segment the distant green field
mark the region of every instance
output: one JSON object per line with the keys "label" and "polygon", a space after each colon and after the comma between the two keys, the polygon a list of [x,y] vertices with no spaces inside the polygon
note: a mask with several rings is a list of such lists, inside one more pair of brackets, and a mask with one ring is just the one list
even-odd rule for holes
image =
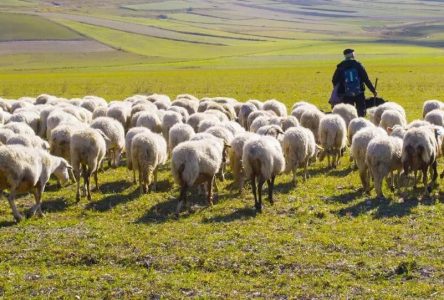
{"label": "distant green field", "polygon": [[34,6],[37,4],[30,0],[2,0],[0,3],[0,7],[4,6],[7,7],[25,7]]}
{"label": "distant green field", "polygon": [[0,41],[29,40],[64,40],[81,39],[84,38],[75,32],[48,20],[38,16],[9,13],[0,13]]}
{"label": "distant green field", "polygon": [[152,10],[150,11],[156,10],[160,11],[173,10],[183,10],[197,8],[207,8],[211,6],[210,4],[205,4],[204,2],[194,1],[181,1],[171,0],[169,1],[165,1],[150,3],[140,4],[128,5],[124,5],[121,7],[125,8],[137,10]]}

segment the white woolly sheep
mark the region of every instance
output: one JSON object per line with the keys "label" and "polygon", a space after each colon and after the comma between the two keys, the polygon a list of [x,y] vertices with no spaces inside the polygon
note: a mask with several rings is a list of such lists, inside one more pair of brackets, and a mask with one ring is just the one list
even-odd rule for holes
{"label": "white woolly sheep", "polygon": [[21,112],[12,114],[9,120],[9,122],[21,122],[26,124],[30,126],[33,130],[35,134],[39,134],[40,120],[40,113],[38,113],[34,111],[23,111]]}
{"label": "white woolly sheep", "polygon": [[173,111],[178,113],[181,114],[182,118],[182,122],[185,123],[186,123],[189,117],[188,111],[185,108],[177,106],[170,106],[167,111]]}
{"label": "white woolly sheep", "polygon": [[299,126],[299,123],[296,117],[295,117],[291,115],[289,116],[279,118],[280,120],[280,125],[282,129],[284,132],[288,129],[290,128]]}
{"label": "white woolly sheep", "polygon": [[394,171],[398,171],[398,179],[399,177],[399,173],[402,169],[401,156],[403,144],[402,140],[398,137],[386,136],[379,136],[372,139],[368,145],[366,155],[366,162],[374,182],[376,192],[378,197],[384,197],[382,190],[383,179],[391,172],[391,189],[394,190],[395,186],[394,179],[395,181]]}
{"label": "white woolly sheep", "polygon": [[273,111],[276,115],[280,117],[284,117],[287,116],[287,110],[286,106],[282,103],[274,99],[270,99],[270,100],[265,101],[263,105],[263,110],[269,110]]}
{"label": "white woolly sheep", "polygon": [[169,132],[171,128],[172,127],[176,124],[182,123],[183,118],[181,114],[177,112],[171,111],[166,111],[163,117],[162,122],[162,132],[167,142],[169,139]]}
{"label": "white woolly sheep", "polygon": [[317,143],[319,143],[319,125],[321,120],[325,115],[325,114],[317,109],[308,109],[304,111],[300,117],[300,125],[312,131],[313,134]]}
{"label": "white woolly sheep", "polygon": [[101,117],[96,119],[91,123],[90,128],[97,129],[104,133],[104,135],[108,137],[108,140],[106,144],[106,147],[109,159],[109,165],[113,167],[118,167],[120,160],[122,151],[124,150],[125,142],[125,134],[124,129],[120,122],[112,118],[108,117]]}
{"label": "white woolly sheep", "polygon": [[259,128],[256,132],[257,134],[262,136],[263,135],[271,136],[277,139],[279,135],[284,134],[284,132],[280,126],[273,124],[269,125],[266,125]]}
{"label": "white woolly sheep", "polygon": [[32,191],[35,198],[35,204],[31,209],[31,215],[37,213],[42,216],[41,203],[41,197],[47,183],[49,181],[50,175],[54,173],[58,180],[64,183],[69,179],[69,175],[68,171],[71,167],[66,160],[51,155],[45,151],[16,145],[12,146],[4,146],[0,147],[0,195],[3,194],[3,190],[9,189],[10,193],[8,197],[8,201],[11,207],[15,220],[20,221],[23,217],[18,211],[14,201],[16,197],[17,193],[22,193]]}
{"label": "white woolly sheep", "polygon": [[80,202],[80,175],[82,174],[84,182],[83,183],[83,190],[86,195],[88,200],[91,201],[90,177],[94,175],[96,189],[98,189],[98,169],[102,162],[105,156],[107,147],[106,144],[110,142],[107,136],[99,130],[88,128],[81,129],[73,133],[71,137],[70,152],[71,162],[73,169],[75,178],[77,182],[76,202]]}
{"label": "white woolly sheep", "polygon": [[247,119],[247,130],[250,130],[251,126],[251,125],[257,118],[265,116],[266,117],[270,117],[273,115],[265,111],[257,110],[250,113]]}
{"label": "white woolly sheep", "polygon": [[349,144],[353,143],[352,142],[353,137],[356,133],[362,129],[370,127],[375,127],[375,125],[370,121],[362,117],[358,117],[350,121],[349,126],[348,124],[347,135]]}
{"label": "white woolly sheep", "polygon": [[207,198],[209,204],[213,205],[213,198],[212,189],[215,182],[215,175],[219,172],[223,159],[224,145],[223,140],[215,137],[211,137],[203,140],[193,141],[187,141],[180,144],[172,151],[171,169],[175,182],[180,185],[180,196],[176,211],[177,216],[178,216],[182,206],[187,200],[187,191],[190,187],[207,182],[208,197]]}
{"label": "white woolly sheep", "polygon": [[8,129],[12,131],[17,134],[24,135],[35,135],[35,133],[31,127],[25,123],[19,122],[11,122],[1,127],[4,129]]}
{"label": "white woolly sheep", "polygon": [[390,128],[388,128],[387,132],[390,136],[397,137],[403,139],[407,131],[407,129],[406,128],[399,125],[395,125],[394,127]]}
{"label": "white woolly sheep", "polygon": [[373,125],[363,128],[354,134],[352,139],[351,146],[351,154],[356,164],[364,191],[367,193],[370,191],[370,176],[368,168],[366,161],[366,157],[367,149],[368,145],[372,139],[379,136],[386,137],[387,135],[385,131],[382,128],[376,127],[372,124]]}
{"label": "white woolly sheep", "polygon": [[444,107],[444,103],[438,100],[432,99],[434,100],[428,100],[424,102],[423,107],[423,118],[430,112],[434,110],[442,110]]}
{"label": "white woolly sheep", "polygon": [[376,126],[379,126],[383,112],[387,110],[395,110],[399,112],[405,119],[406,117],[405,111],[402,106],[394,102],[387,102],[377,107],[374,114],[374,117],[373,121]]}
{"label": "white woolly sheep", "polygon": [[198,130],[198,127],[201,121],[208,119],[211,119],[217,121],[215,122],[220,121],[216,116],[212,114],[202,113],[195,113],[191,115],[190,115],[187,121],[187,124],[189,124],[197,134]]}
{"label": "white woolly sheep", "polygon": [[405,126],[407,125],[407,122],[405,118],[399,111],[395,110],[385,110],[382,114],[379,126],[385,130],[387,131],[387,129],[392,127],[396,125]]}
{"label": "white woolly sheep", "polygon": [[86,127],[86,125],[82,125],[80,126],[72,124],[62,124],[53,129],[51,135],[51,139],[49,140],[50,148],[50,154],[65,158],[69,162],[71,161],[70,152],[71,137],[74,132],[82,128]]}
{"label": "white woolly sheep", "polygon": [[347,134],[345,122],[343,118],[336,114],[331,114],[325,116],[321,121],[319,127],[319,137],[320,143],[323,149],[320,153],[319,158],[321,162],[325,156],[327,156],[328,162],[328,167],[335,167],[339,164],[339,160],[346,145]]}
{"label": "white woolly sheep", "polygon": [[171,103],[171,106],[177,106],[182,107],[186,109],[189,115],[191,115],[197,112],[198,111],[199,101],[197,100],[192,100],[185,98],[178,98]]}
{"label": "white woolly sheep", "polygon": [[96,107],[93,112],[92,117],[93,120],[100,117],[104,117],[107,116],[108,107]]}
{"label": "white woolly sheep", "polygon": [[16,134],[12,131],[13,130],[7,129],[0,127],[0,145],[5,144],[6,144],[7,140]]}
{"label": "white woolly sheep", "polygon": [[193,137],[195,133],[193,129],[190,125],[186,124],[182,124],[180,123],[175,125],[170,129],[169,134],[168,147],[168,151],[171,153],[175,147],[181,143],[189,140]]}
{"label": "white woolly sheep", "polygon": [[250,139],[244,144],[242,159],[246,177],[251,179],[252,189],[255,202],[255,207],[260,213],[262,209],[262,188],[265,181],[268,183],[268,194],[270,203],[273,204],[273,192],[275,177],[284,171],[285,167],[285,160],[280,143],[275,138],[267,136],[264,136],[259,139]]}
{"label": "white woolly sheep", "polygon": [[156,133],[161,133],[162,131],[162,122],[158,115],[154,112],[151,112],[145,111],[140,113],[139,117],[137,119],[136,126],[138,127],[140,126],[145,127]]}
{"label": "white woolly sheep", "polygon": [[303,127],[295,127],[287,130],[284,135],[282,146],[286,164],[286,172],[292,171],[293,175],[293,184],[296,185],[297,184],[296,175],[296,171],[298,167],[304,167],[304,173],[303,177],[305,181],[307,178],[307,169],[310,161],[316,157],[318,146],[316,145],[315,138],[311,130]]}
{"label": "white woolly sheep", "polygon": [[120,122],[124,128],[125,132],[127,132],[130,124],[130,116],[131,110],[130,106],[129,106],[123,102],[120,102],[122,103],[111,105],[106,112],[106,116],[114,119]]}
{"label": "white woolly sheep", "polygon": [[238,115],[238,119],[240,124],[244,129],[248,130],[247,122],[248,118],[249,115],[253,112],[257,110],[257,107],[252,103],[247,103],[249,102],[241,104]]}
{"label": "white woolly sheep", "polygon": [[[133,137],[131,145],[131,151],[133,170],[137,170],[139,177],[140,193],[146,193],[150,190],[156,191],[157,185],[157,173],[158,167],[166,162],[167,158],[167,147],[165,139],[160,135],[155,133],[149,132],[143,132],[138,134]],[[154,181],[151,187],[151,175],[154,174]]]}
{"label": "white woolly sheep", "polygon": [[238,123],[234,121],[226,121],[221,123],[222,125],[223,126],[229,130],[235,136],[237,135],[245,132],[245,129]]}
{"label": "white woolly sheep", "polygon": [[[424,192],[428,196],[433,187],[437,177],[437,159],[439,151],[439,147],[437,139],[438,133],[438,129],[436,129],[431,126],[421,126],[423,127],[410,128],[405,135],[403,140],[402,157],[402,166],[404,170],[404,174],[407,176],[410,171],[422,171],[423,175]],[[430,168],[432,176],[431,183],[428,185],[427,173]]]}
{"label": "white woolly sheep", "polygon": [[319,109],[316,106],[306,101],[299,101],[295,103],[294,103],[291,110],[293,111],[294,110],[297,108],[301,107],[302,106],[307,106],[315,109]]}
{"label": "white woolly sheep", "polygon": [[150,132],[150,130],[144,127],[132,127],[127,133],[125,137],[125,146],[127,159],[126,161],[128,170],[133,171],[133,183],[136,183],[136,175],[134,167],[133,169],[132,157],[131,148],[133,139],[137,134],[146,132]]}
{"label": "white woolly sheep", "polygon": [[219,120],[213,119],[205,119],[201,121],[200,120],[198,127],[198,131],[196,132],[203,132],[212,127],[218,125],[222,124],[221,123]]}
{"label": "white woolly sheep", "polygon": [[46,130],[46,139],[49,140],[51,139],[51,134],[53,129],[60,125],[65,124],[76,124],[80,126],[81,123],[77,118],[70,114],[60,110],[57,109],[52,111],[49,115],[47,119]]}
{"label": "white woolly sheep", "polygon": [[262,102],[259,100],[253,99],[249,99],[251,100],[246,101],[246,103],[250,103],[254,105],[255,105],[258,110],[262,110],[263,108],[263,102]]}
{"label": "white woolly sheep", "polygon": [[43,150],[49,150],[49,143],[43,140],[39,137],[35,135],[22,135],[16,134],[12,136],[6,141],[7,146],[8,145],[22,145],[27,147],[36,148]]}
{"label": "white woolly sheep", "polygon": [[231,142],[230,146],[231,146],[228,150],[229,160],[231,169],[233,173],[234,181],[238,188],[241,193],[242,191],[245,179],[245,174],[242,163],[243,148],[246,141],[252,138],[259,138],[259,136],[253,133],[249,132],[244,132],[234,137],[234,138]]}
{"label": "white woolly sheep", "polygon": [[444,111],[442,110],[433,110],[426,114],[424,120],[432,124],[439,126],[444,126]]}
{"label": "white woolly sheep", "polygon": [[341,103],[334,106],[332,112],[333,114],[337,114],[341,116],[344,120],[346,124],[347,128],[351,120],[358,118],[357,110],[356,109],[353,105],[342,103]]}

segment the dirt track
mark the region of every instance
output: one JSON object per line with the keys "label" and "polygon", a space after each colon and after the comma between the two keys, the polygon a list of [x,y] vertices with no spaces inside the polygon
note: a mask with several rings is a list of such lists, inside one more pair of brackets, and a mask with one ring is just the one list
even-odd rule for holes
{"label": "dirt track", "polygon": [[97,52],[116,51],[112,48],[102,44],[95,41],[87,40],[71,40],[67,41],[45,40],[40,41],[16,41],[0,42],[0,55],[10,54],[27,53],[86,53]]}

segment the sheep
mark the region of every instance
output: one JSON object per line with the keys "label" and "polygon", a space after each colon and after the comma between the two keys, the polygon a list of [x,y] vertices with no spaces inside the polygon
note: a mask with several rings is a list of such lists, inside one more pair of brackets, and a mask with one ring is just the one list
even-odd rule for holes
{"label": "sheep", "polygon": [[132,157],[131,148],[133,139],[137,134],[142,133],[151,132],[150,130],[144,127],[132,127],[127,133],[125,137],[125,146],[127,159],[126,161],[128,170],[133,171],[133,183],[136,183],[136,175],[134,167],[133,169]]}
{"label": "sheep", "polygon": [[275,177],[284,171],[285,167],[285,160],[280,143],[275,138],[268,136],[264,136],[259,139],[251,139],[246,142],[243,148],[242,162],[245,171],[246,177],[251,179],[251,184],[255,202],[255,207],[258,212],[262,212],[262,188],[265,181],[268,183],[268,194],[270,203],[273,204],[273,192]]}
{"label": "sheep", "polygon": [[245,132],[245,129],[238,123],[234,121],[225,121],[221,123],[222,125],[223,126],[229,130],[233,135],[234,136]]}
{"label": "sheep", "polygon": [[332,112],[333,114],[337,114],[341,116],[344,120],[347,128],[351,120],[358,118],[358,114],[356,109],[353,105],[349,104],[341,103],[334,106]]}
{"label": "sheep", "polygon": [[228,121],[229,121],[229,119],[226,114],[218,110],[210,109],[206,111],[205,110],[205,114],[213,115],[217,117],[221,122]]}
{"label": "sheep", "polygon": [[100,117],[103,117],[107,116],[108,108],[109,107],[96,107],[93,112],[92,117],[93,120]]}
{"label": "sheep", "polygon": [[172,106],[177,106],[182,107],[186,109],[189,115],[191,115],[197,112],[198,111],[199,101],[197,100],[193,100],[186,98],[178,98],[172,102],[171,105]]}
{"label": "sheep", "polygon": [[[230,130],[222,126],[213,126],[205,131],[205,133],[207,133],[211,134],[217,138],[221,139],[223,140],[225,145],[229,145],[234,137]],[[226,180],[225,179],[225,173],[226,157],[226,153],[224,150],[222,164],[220,170],[220,176],[222,181]]]}
{"label": "sheep", "polygon": [[265,101],[263,105],[263,110],[269,110],[273,111],[276,115],[280,117],[284,117],[287,116],[287,111],[286,106],[282,103],[274,99],[270,99],[270,100]]}
{"label": "sheep", "polygon": [[55,96],[50,95],[46,94],[42,94],[38,96],[37,97],[35,100],[34,105],[41,105],[50,104],[55,101],[57,101]]}
{"label": "sheep", "polygon": [[86,195],[88,200],[91,201],[90,176],[93,175],[95,180],[95,186],[98,190],[98,169],[102,162],[105,156],[107,148],[106,144],[111,142],[105,134],[99,130],[87,127],[74,132],[71,137],[70,152],[71,162],[75,178],[77,182],[76,202],[80,202],[80,174],[83,174],[83,190]]}
{"label": "sheep", "polygon": [[124,129],[120,122],[112,118],[108,117],[101,117],[96,119],[91,123],[90,128],[97,129],[104,133],[110,141],[106,143],[106,147],[109,160],[109,166],[116,167],[120,164],[121,154],[123,152],[125,144],[125,134]]}
{"label": "sheep", "polygon": [[252,132],[257,132],[261,127],[272,124],[271,123],[271,118],[268,116],[259,116],[252,122],[250,128],[248,129]]}
{"label": "sheep", "polygon": [[395,186],[394,183],[394,171],[398,171],[398,173],[402,170],[401,153],[402,153],[403,143],[401,138],[389,136],[379,136],[372,139],[368,145],[366,153],[366,163],[374,180],[375,190],[378,197],[383,198],[382,186],[383,180],[391,172],[391,189],[393,190]]}
{"label": "sheep", "polygon": [[154,113],[159,110],[157,108],[153,103],[152,103],[148,101],[145,102],[140,104],[134,104],[131,109],[131,113],[130,114],[131,118],[136,114],[139,112],[147,112]]}
{"label": "sheep", "polygon": [[80,106],[88,110],[92,113],[93,113],[96,108],[99,107],[107,107],[108,104],[107,103],[105,99],[95,96],[85,96],[84,98],[83,96],[83,101]]}
{"label": "sheep", "polygon": [[250,103],[254,105],[255,105],[258,110],[262,110],[263,108],[263,103],[259,100],[253,99],[249,99],[251,100],[246,101],[246,103]]}
{"label": "sheep", "polygon": [[6,128],[1,128],[0,126],[0,145],[5,144],[6,144],[7,140],[16,134],[11,130]]}
{"label": "sheep", "polygon": [[411,122],[405,127],[407,130],[412,128],[427,127],[431,125],[432,124],[427,121],[423,120],[415,120]]}
{"label": "sheep", "polygon": [[136,126],[140,126],[145,127],[156,133],[161,133],[162,131],[162,122],[161,120],[155,112],[153,112],[143,111],[139,116],[136,123]]}
{"label": "sheep", "polygon": [[394,127],[390,128],[387,129],[387,133],[391,136],[395,137],[399,137],[399,138],[403,139],[407,131],[406,128],[399,125],[395,125]]}
{"label": "sheep", "polygon": [[[440,134],[438,130],[430,126],[421,126],[423,127],[410,128],[405,135],[403,140],[402,155],[401,160],[404,173],[407,176],[410,170],[417,171],[415,170],[422,171],[423,175],[424,192],[427,196],[432,189],[437,177],[437,159],[439,151],[439,147],[437,139]],[[432,179],[430,184],[427,184],[427,172],[430,168],[431,171]]]}
{"label": "sheep", "polygon": [[[424,120],[432,124],[439,126],[444,126],[444,111],[442,110],[433,110],[431,111],[425,115]],[[443,106],[444,108],[444,105]]]}
{"label": "sheep", "polygon": [[221,123],[219,120],[213,119],[205,119],[201,121],[200,120],[198,127],[198,131],[196,132],[203,132],[212,127],[218,125],[222,124]]}
{"label": "sheep", "polygon": [[266,125],[259,128],[256,132],[257,134],[262,136],[263,135],[271,136],[277,139],[279,135],[284,134],[284,132],[280,126],[273,124],[269,125]]}
{"label": "sheep", "polygon": [[11,112],[11,102],[8,100],[6,100],[2,98],[0,98],[0,109],[4,111],[5,112],[9,112],[7,113]]}
{"label": "sheep", "polygon": [[9,189],[10,193],[8,197],[8,201],[11,207],[14,217],[17,222],[21,221],[23,217],[18,211],[14,201],[17,193],[32,191],[35,198],[35,204],[31,209],[31,216],[37,212],[41,217],[43,214],[41,208],[41,200],[42,194],[49,179],[52,173],[63,183],[69,179],[69,171],[71,167],[66,160],[49,154],[45,151],[26,147],[19,145],[0,146],[0,195],[3,194],[3,190]]}
{"label": "sheep", "polygon": [[239,192],[242,192],[243,187],[245,178],[245,173],[243,168],[242,163],[243,148],[246,141],[252,138],[259,138],[259,136],[253,133],[249,132],[244,132],[234,137],[230,144],[230,148],[228,149],[228,153],[231,170],[232,170],[235,183],[239,189]]}
{"label": "sheep", "polygon": [[352,142],[353,137],[356,133],[362,129],[370,127],[375,127],[375,125],[370,121],[362,117],[358,117],[350,121],[350,122],[347,129],[347,136],[349,144],[353,143]]}
{"label": "sheep", "polygon": [[385,110],[382,114],[379,126],[386,130],[390,127],[390,128],[396,125],[406,126],[407,122],[405,118],[399,111],[395,110]]}
{"label": "sheep", "polygon": [[261,111],[257,110],[250,113],[247,119],[247,126],[246,130],[250,130],[251,126],[251,125],[257,118],[262,117],[269,117],[273,116],[269,113],[265,111]]}
{"label": "sheep", "polygon": [[86,125],[80,126],[80,128],[76,125],[72,124],[62,124],[53,129],[52,132],[51,137],[49,141],[50,147],[50,154],[58,156],[65,158],[67,161],[71,162],[70,151],[71,137],[74,131],[75,131]]}
{"label": "sheep", "polygon": [[406,117],[405,111],[402,107],[402,106],[394,102],[387,102],[377,107],[374,114],[373,121],[376,126],[379,126],[383,112],[386,110],[395,110],[399,112],[405,119]]}
{"label": "sheep", "polygon": [[176,210],[176,214],[178,217],[182,206],[187,200],[187,190],[191,187],[199,184],[206,183],[208,192],[207,200],[209,205],[213,205],[213,197],[212,190],[215,180],[215,175],[219,172],[223,159],[223,153],[225,149],[223,140],[215,137],[211,137],[202,140],[188,141],[179,144],[172,152],[171,169],[175,182],[180,185],[180,194],[178,204]]}
{"label": "sheep", "polygon": [[304,111],[300,117],[300,125],[312,131],[313,134],[317,143],[319,143],[319,127],[320,121],[325,115],[325,114],[317,109],[308,109]]}
{"label": "sheep", "polygon": [[352,139],[351,146],[351,154],[357,166],[360,178],[364,190],[367,194],[370,190],[370,176],[366,162],[366,157],[367,149],[368,145],[372,139],[379,136],[386,137],[387,135],[385,131],[382,128],[376,127],[372,124],[374,126],[370,126],[363,128],[354,134]]}
{"label": "sheep", "polygon": [[17,100],[11,104],[10,112],[13,113],[17,110],[23,108],[32,108],[34,106],[32,102],[34,101],[21,101]]}
{"label": "sheep", "polygon": [[106,114],[107,117],[110,117],[120,122],[126,133],[128,130],[130,118],[130,107],[122,102],[110,106],[107,111]]}
{"label": "sheep", "polygon": [[171,128],[169,132],[168,149],[169,153],[171,153],[175,147],[181,143],[189,140],[193,137],[195,133],[193,129],[190,125],[186,124],[178,123],[180,124],[176,124],[172,127]]}
{"label": "sheep", "polygon": [[316,106],[306,101],[299,101],[295,103],[294,103],[292,107],[292,111],[299,107],[304,106],[310,107],[314,109],[319,109]]}
{"label": "sheep", "polygon": [[280,119],[280,125],[282,129],[284,132],[288,129],[290,128],[299,126],[299,123],[296,117],[295,117],[291,115],[290,116],[282,117]]}
{"label": "sheep", "polygon": [[313,104],[305,103],[304,105],[304,103],[300,105],[295,107],[294,108],[290,114],[297,118],[300,123],[301,120],[301,116],[307,111],[311,110],[315,110],[319,111],[319,109],[315,106]]}
{"label": "sheep", "polygon": [[296,177],[296,171],[298,167],[304,167],[304,174],[303,176],[304,180],[307,180],[307,169],[309,164],[311,160],[316,158],[318,147],[315,142],[315,138],[311,130],[303,127],[295,127],[289,129],[285,132],[282,144],[283,151],[285,159],[286,172],[292,171],[293,175],[293,183],[296,187],[297,182]]}
{"label": "sheep", "polygon": [[4,124],[9,122],[11,115],[9,112],[7,112],[0,110],[0,124]]}
{"label": "sheep", "polygon": [[191,115],[190,115],[187,121],[187,124],[189,124],[197,134],[198,131],[198,127],[201,121],[210,119],[215,120],[215,122],[221,121],[215,115],[204,113],[195,113]]}
{"label": "sheep", "polygon": [[[138,170],[139,177],[140,193],[147,193],[150,189],[156,192],[157,184],[157,173],[158,167],[166,162],[167,158],[167,147],[165,139],[160,135],[149,131],[145,131],[135,135],[132,140],[131,147],[131,151],[133,170]],[[152,187],[150,187],[151,183],[151,175],[154,174],[154,181]]]}
{"label": "sheep", "polygon": [[12,114],[9,120],[9,122],[22,122],[30,126],[33,130],[35,134],[39,134],[40,120],[40,113],[38,113],[34,111],[23,111],[21,112]]}
{"label": "sheep", "polygon": [[366,111],[366,113],[368,120],[374,124],[374,125],[378,125],[380,124],[376,124],[375,120],[375,116],[376,110],[379,108],[376,106],[374,107],[368,108]]}
{"label": "sheep", "polygon": [[4,129],[8,129],[12,131],[17,134],[24,135],[34,135],[35,133],[31,127],[25,123],[19,122],[11,122],[1,127]]}
{"label": "sheep", "polygon": [[62,124],[75,124],[79,125],[81,123],[77,118],[70,114],[62,111],[60,110],[53,110],[49,115],[47,120],[46,129],[46,139],[49,140],[51,139],[51,133],[53,129]]}
{"label": "sheep", "polygon": [[6,141],[7,146],[8,145],[22,145],[27,147],[36,148],[43,150],[47,150],[46,151],[50,149],[48,142],[47,142],[43,140],[39,137],[35,135],[19,135],[17,134],[12,136]]}
{"label": "sheep", "polygon": [[170,106],[167,111],[173,111],[178,113],[181,114],[182,118],[182,122],[185,123],[186,123],[189,117],[188,111],[185,108],[177,106]]}
{"label": "sheep", "polygon": [[255,111],[258,110],[256,106],[254,104],[250,103],[246,102],[248,103],[243,103],[240,107],[240,109],[238,115],[238,119],[241,126],[246,130],[248,130],[247,121],[250,114]]}
{"label": "sheep", "polygon": [[423,118],[430,112],[434,110],[442,110],[444,107],[444,103],[438,100],[428,100],[424,102],[423,107]]}
{"label": "sheep", "polygon": [[[319,137],[320,143],[323,149],[320,153],[319,158],[321,162],[325,156],[327,156],[328,162],[328,167],[335,167],[339,164],[339,160],[343,150],[345,149],[347,135],[345,122],[343,118],[336,114],[330,114],[322,118],[319,127]],[[333,159],[330,162],[330,157]]]}
{"label": "sheep", "polygon": [[164,116],[162,120],[162,131],[163,135],[168,142],[169,138],[169,132],[170,130],[175,124],[182,123],[182,119],[183,119],[181,114],[173,111],[167,111]]}

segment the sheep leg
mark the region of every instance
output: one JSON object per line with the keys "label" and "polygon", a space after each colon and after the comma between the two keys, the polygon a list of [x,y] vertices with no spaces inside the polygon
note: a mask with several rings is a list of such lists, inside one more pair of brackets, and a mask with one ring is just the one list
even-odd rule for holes
{"label": "sheep leg", "polygon": [[331,168],[330,155],[331,154],[327,154],[327,156],[328,168]]}
{"label": "sheep leg", "polygon": [[255,203],[255,207],[259,212],[261,208],[260,206],[257,198],[257,194],[256,179],[254,175],[252,176],[251,177],[251,185],[254,198]]}
{"label": "sheep leg", "polygon": [[95,171],[94,172],[95,188],[95,190],[99,190],[98,177],[98,170],[97,170]]}
{"label": "sheep leg", "polygon": [[308,173],[307,171],[309,163],[309,160],[307,160],[304,165],[304,180],[305,182],[308,178]]}
{"label": "sheep leg", "polygon": [[34,194],[36,204],[31,208],[30,214],[31,216],[35,215],[35,214],[37,210],[39,217],[43,216],[43,214],[41,208],[41,198],[44,188],[45,187],[39,187],[39,186],[35,188],[33,192]]}
{"label": "sheep leg", "polygon": [[75,171],[75,176],[77,184],[76,203],[77,201],[77,204],[80,200],[80,171],[78,170]]}
{"label": "sheep leg", "polygon": [[20,222],[23,218],[23,217],[18,211],[14,199],[15,201],[15,194],[16,196],[15,190],[11,190],[11,191],[8,197],[8,201],[12,210],[14,218],[15,218],[16,222]]}
{"label": "sheep leg", "polygon": [[157,192],[157,185],[158,171],[158,167],[156,167],[153,173],[153,178],[154,176],[153,180],[154,178],[153,183],[151,189],[151,190],[155,192],[156,190]]}
{"label": "sheep leg", "polygon": [[417,185],[417,170],[415,170],[414,173],[414,183],[413,187],[416,189]]}
{"label": "sheep leg", "polygon": [[427,191],[430,193],[432,190],[436,181],[437,177],[437,161],[435,160],[430,166],[430,172],[432,173],[431,178],[432,176],[430,184],[427,187]]}
{"label": "sheep leg", "polygon": [[297,174],[297,169],[296,167],[292,169],[292,176],[293,174],[292,182],[295,187],[297,186],[297,177],[295,176],[297,176],[296,172]]}
{"label": "sheep leg", "polygon": [[258,211],[261,212],[262,210],[262,194],[263,186],[265,182],[262,178],[259,178],[258,181],[258,188],[257,186],[258,192],[258,202],[259,206]]}
{"label": "sheep leg", "polygon": [[384,196],[382,190],[382,184],[384,176],[381,176],[383,175],[379,173],[381,172],[372,172],[373,174],[374,184],[376,193],[379,198],[383,198]]}
{"label": "sheep leg", "polygon": [[86,185],[87,197],[88,201],[91,201],[92,198],[91,197],[90,180],[90,174],[91,176],[89,169],[87,171],[85,167],[84,173],[83,171],[84,182]]}
{"label": "sheep leg", "polygon": [[363,169],[365,170],[359,170],[359,174],[363,188],[365,193],[369,193],[370,188],[367,176],[369,175],[367,171],[367,170]]}
{"label": "sheep leg", "polygon": [[137,184],[136,175],[136,171],[134,167],[133,168],[132,172],[133,170],[133,183],[136,184]]}
{"label": "sheep leg", "polygon": [[275,176],[272,176],[270,180],[268,180],[268,193],[270,204],[274,204],[273,196],[273,192],[274,186]]}
{"label": "sheep leg", "polygon": [[394,177],[394,173],[392,170],[390,173],[391,179],[391,181],[390,188],[393,193],[395,190]]}
{"label": "sheep leg", "polygon": [[140,194],[144,194],[145,192],[144,187],[144,183],[143,172],[139,166],[138,170],[139,180],[139,184]]}
{"label": "sheep leg", "polygon": [[186,186],[182,186],[180,192],[179,200],[178,204],[176,208],[176,216],[179,217],[179,214],[181,209],[184,203],[185,204],[186,204],[187,198],[186,191],[187,193],[187,188]]}
{"label": "sheep leg", "polygon": [[208,204],[211,206],[213,206],[213,195],[212,191],[213,185],[214,175],[212,178],[207,181],[207,186],[208,194],[207,201],[208,199]]}

